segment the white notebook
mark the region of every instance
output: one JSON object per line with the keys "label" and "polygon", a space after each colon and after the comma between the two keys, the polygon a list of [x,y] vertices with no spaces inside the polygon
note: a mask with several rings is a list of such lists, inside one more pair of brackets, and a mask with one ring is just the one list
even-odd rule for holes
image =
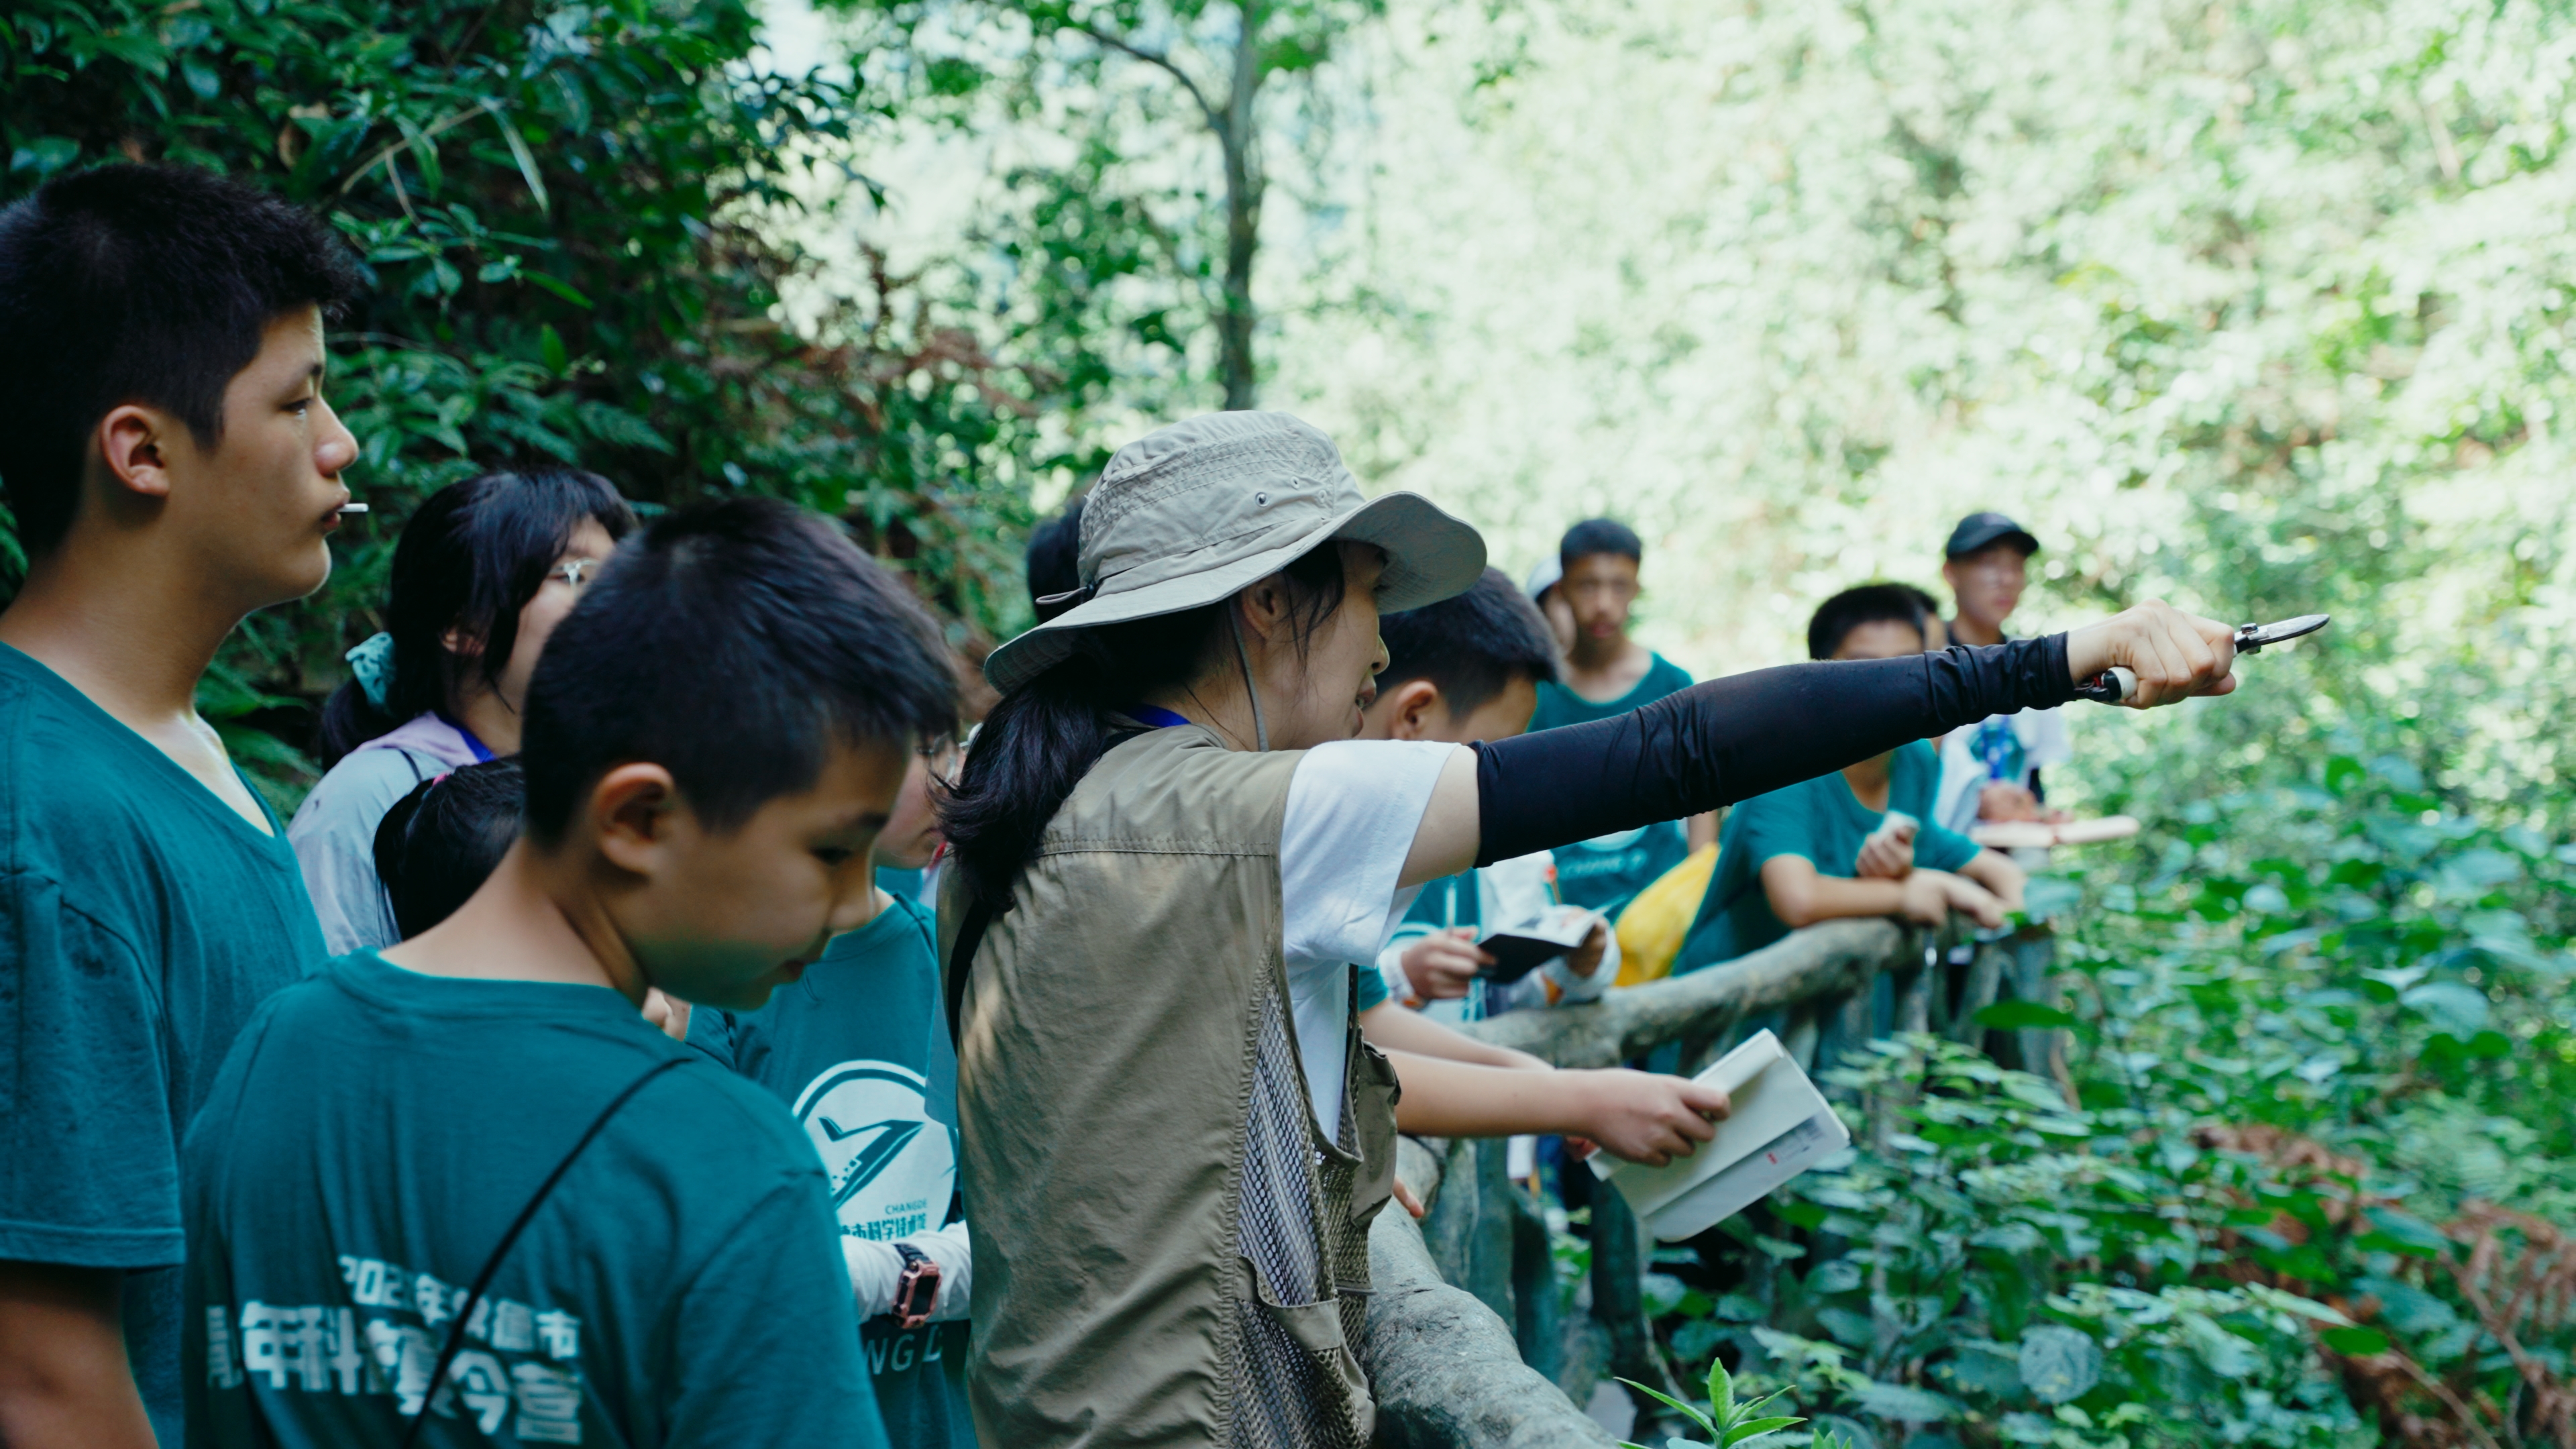
{"label": "white notebook", "polygon": [[1659,1169],[1596,1155],[1590,1164],[1597,1175],[1618,1187],[1649,1232],[1662,1241],[1686,1240],[1739,1211],[1850,1142],[1848,1132],[1804,1071],[1790,1058],[1773,1033],[1766,1029],[1733,1049],[1696,1079],[1730,1094],[1731,1116],[1716,1125],[1716,1137],[1688,1156]]}

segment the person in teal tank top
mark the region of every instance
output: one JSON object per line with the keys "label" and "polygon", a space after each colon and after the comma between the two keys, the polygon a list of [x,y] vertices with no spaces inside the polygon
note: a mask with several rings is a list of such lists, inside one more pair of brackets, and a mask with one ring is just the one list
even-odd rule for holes
{"label": "person in teal tank top", "polygon": [[[1793,929],[1825,919],[1899,915],[1937,926],[1955,909],[1990,928],[2020,904],[2024,876],[2010,860],[1934,823],[1932,809],[1940,778],[1940,760],[1927,742],[1916,740],[1869,760],[1743,801],[1730,812],[1722,837],[1718,866],[1673,970],[1677,976],[1736,958],[1777,941]],[[1810,621],[1809,652],[1814,659],[1882,659],[1923,652],[1927,634],[1920,604],[1899,585],[1863,585],[1827,599]]]}
{"label": "person in teal tank top", "polygon": [[244,616],[320,588],[356,442],[321,396],[324,312],[358,289],[352,259],[318,219],[251,188],[191,169],[112,165],[59,176],[0,214],[0,472],[27,571],[0,621],[0,1042],[0,1164],[0,1439],[122,1449],[182,1443],[183,1165],[179,1142],[227,1051],[261,1002],[321,964],[324,945],[281,822],[194,706],[195,691],[215,652]]}

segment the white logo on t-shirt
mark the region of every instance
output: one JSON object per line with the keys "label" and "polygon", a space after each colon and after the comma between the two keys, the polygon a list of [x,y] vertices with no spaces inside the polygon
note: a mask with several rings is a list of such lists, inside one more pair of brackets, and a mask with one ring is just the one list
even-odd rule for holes
{"label": "white logo on t-shirt", "polygon": [[818,1075],[800,1095],[793,1112],[822,1157],[843,1234],[875,1241],[890,1241],[941,1227],[955,1181],[955,1157],[949,1129],[928,1114],[925,1077],[897,1064],[878,1060],[841,1063]]}

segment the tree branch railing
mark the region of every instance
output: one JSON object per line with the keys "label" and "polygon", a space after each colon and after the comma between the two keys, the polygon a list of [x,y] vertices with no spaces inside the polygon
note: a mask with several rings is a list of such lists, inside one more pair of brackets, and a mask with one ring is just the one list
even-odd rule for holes
{"label": "tree branch railing", "polygon": [[[1399,1449],[1510,1449],[1615,1443],[1575,1402],[1608,1374],[1669,1387],[1671,1379],[1647,1327],[1642,1298],[1646,1244],[1627,1204],[1605,1185],[1591,1195],[1593,1257],[1589,1313],[1561,1314],[1547,1230],[1536,1205],[1504,1175],[1505,1143],[1407,1139],[1401,1143],[1397,1174],[1429,1210],[1421,1224],[1397,1207],[1380,1214],[1372,1233],[1373,1297],[1362,1355],[1379,1399],[1378,1444]],[[1884,920],[1842,920],[1813,926],[1735,961],[1686,976],[1611,992],[1598,1003],[1508,1014],[1469,1025],[1469,1033],[1572,1069],[1618,1065],[1679,1044],[1679,1069],[1696,1072],[1757,1016],[1781,1013],[1783,1044],[1806,1067],[1873,1036],[1877,977],[1889,978],[1887,1027],[1970,1041],[1984,1031],[1973,1018],[2008,981],[2028,994],[2045,959],[2045,940],[1981,942],[1962,967],[1946,967],[1948,937]]]}

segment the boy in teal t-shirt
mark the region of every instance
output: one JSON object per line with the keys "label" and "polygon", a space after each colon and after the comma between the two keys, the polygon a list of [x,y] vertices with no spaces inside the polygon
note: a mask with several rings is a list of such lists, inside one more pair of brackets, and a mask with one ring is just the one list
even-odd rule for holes
{"label": "boy in teal t-shirt", "polygon": [[834,938],[820,960],[756,1011],[694,1011],[687,1041],[787,1105],[827,1173],[848,1281],[861,1319],[860,1338],[886,1434],[899,1449],[970,1449],[977,1442],[965,1389],[972,1245],[957,1193],[956,1057],[944,1014],[933,911],[890,886],[916,883],[938,840],[930,784],[954,756],[944,751],[915,757],[888,830],[879,838],[876,906],[869,921]]}
{"label": "boy in teal t-shirt", "polygon": [[524,831],[483,886],[447,920],[380,953],[357,952],[272,998],[241,1036],[188,1138],[188,1433],[209,1446],[397,1445],[420,1414],[430,1443],[883,1446],[822,1164],[772,1098],[653,1029],[638,1012],[651,988],[704,1009],[754,1011],[874,906],[869,856],[918,742],[953,729],[954,682],[935,628],[901,588],[829,523],[773,501],[741,499],[662,519],[626,544],[555,632],[526,697]]}
{"label": "boy in teal t-shirt", "polygon": [[[1915,740],[1877,758],[1738,803],[1728,815],[1717,867],[1674,969],[1678,975],[1739,957],[1776,941],[1794,928],[1831,918],[1900,915],[1936,925],[1955,908],[1991,928],[2020,903],[2024,874],[2006,858],[1929,822],[1941,767],[1929,744]],[[1817,659],[1874,659],[1922,652],[1926,640],[1922,610],[1911,594],[1894,585],[1866,585],[1837,594],[1818,609],[1809,627],[1810,656]]]}
{"label": "boy in teal t-shirt", "polygon": [[[1629,624],[1640,589],[1642,542],[1633,530],[1612,519],[1591,519],[1571,527],[1560,541],[1558,574],[1541,592],[1559,599],[1574,631],[1560,677],[1539,683],[1537,705],[1526,728],[1537,731],[1617,717],[1692,686],[1690,673],[1629,637]],[[1697,846],[1715,838],[1715,818],[1701,815],[1688,822],[1663,822],[1570,847],[1558,858],[1559,887],[1567,901],[1601,911],[1615,920],[1628,901]]]}
{"label": "boy in teal t-shirt", "polygon": [[271,196],[198,170],[117,165],[60,175],[0,214],[0,476],[27,572],[0,621],[0,1156],[0,1439],[37,1428],[89,1449],[181,1442],[182,1134],[240,1030],[260,1002],[322,961],[322,940],[281,825],[193,706],[197,684],[219,646],[246,613],[308,595],[324,582],[354,440],[322,398],[324,312],[356,290],[355,267],[324,224]]}

